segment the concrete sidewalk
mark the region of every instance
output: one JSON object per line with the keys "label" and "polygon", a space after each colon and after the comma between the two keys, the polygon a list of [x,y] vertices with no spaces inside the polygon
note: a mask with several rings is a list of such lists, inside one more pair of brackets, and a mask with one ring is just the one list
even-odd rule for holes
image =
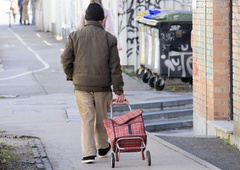
{"label": "concrete sidewalk", "polygon": [[[86,165],[81,163],[82,156],[80,143],[81,139],[80,133],[81,131],[81,125],[75,101],[75,97],[71,88],[72,86],[70,82],[65,87],[70,89],[69,92],[58,92],[43,94],[33,93],[36,95],[27,96],[16,98],[8,98],[0,100],[0,121],[1,129],[6,130],[8,134],[32,136],[39,137],[44,145],[49,159],[54,170],[107,169],[111,169],[110,164],[111,160],[110,156],[106,158],[96,158],[95,164]],[[116,163],[116,168],[127,169],[153,169],[160,170],[190,170],[195,169],[199,170],[212,169],[218,169],[218,168],[199,158],[186,152],[175,146],[162,140],[148,132],[147,145],[147,150],[151,152],[152,163],[151,167],[147,165],[147,160],[141,160],[141,153],[125,153],[120,155],[120,161]],[[192,98],[192,92],[178,92],[156,91],[152,89],[147,85],[136,79],[124,75],[125,87],[124,86],[125,94],[131,104],[147,103],[182,98]],[[22,26],[14,25],[9,31],[7,27],[1,27],[2,35],[13,33],[24,39],[33,39],[37,29],[33,26]],[[64,47],[64,43],[57,42],[50,33],[41,33],[45,40],[58,44],[50,49],[46,49],[44,53],[38,52],[38,49],[43,49],[42,41],[34,40],[34,47],[31,48],[41,57],[49,53],[54,54],[59,50],[59,47]],[[4,70],[0,72],[0,76],[12,75],[14,70]],[[49,63],[59,63],[59,58],[54,58]],[[4,80],[4,84],[13,83],[13,80]],[[1,52],[5,48],[2,43],[0,47]],[[48,69],[45,73],[51,74],[52,70]],[[70,114],[74,119],[67,121]],[[6,90],[1,90],[0,95],[3,95]],[[10,55],[17,55],[17,48],[16,52]],[[43,82],[46,84],[53,82]],[[56,87],[57,85],[62,82],[57,82]],[[24,84],[18,84],[24,87]],[[59,64],[58,69],[61,69]],[[7,39],[5,43],[8,44]],[[23,48],[22,50],[27,50]]]}
{"label": "concrete sidewalk", "polygon": [[[76,120],[67,122],[66,111],[78,118],[77,109],[75,106],[75,96],[72,94],[53,94],[53,95],[30,97],[26,99],[12,99],[0,100],[1,109],[4,110],[4,115],[2,115],[0,120],[1,128],[5,130],[10,134],[19,135],[23,135],[39,137],[44,145],[47,154],[52,166],[54,170],[95,169],[111,169],[110,164],[111,160],[110,157],[104,158],[97,158],[95,163],[90,165],[85,165],[81,163],[81,148],[80,144],[81,138],[80,134],[81,128],[80,121]],[[151,167],[148,167],[147,160],[143,161],[140,153],[125,153],[120,155],[120,161],[116,163],[116,168],[131,169],[144,169],[183,170],[190,169],[188,170],[196,169],[200,170],[209,169],[217,169],[216,167],[203,160],[196,157],[164,141],[150,133],[148,133],[147,148],[151,153],[152,163]],[[53,103],[50,106],[49,103]]]}

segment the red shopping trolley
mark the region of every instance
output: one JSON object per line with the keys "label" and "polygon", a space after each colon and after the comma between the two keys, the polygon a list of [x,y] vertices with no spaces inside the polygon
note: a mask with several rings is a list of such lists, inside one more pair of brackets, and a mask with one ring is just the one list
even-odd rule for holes
{"label": "red shopping trolley", "polygon": [[[142,110],[138,109],[132,111],[131,107],[128,101],[127,100],[121,103],[117,103],[114,98],[111,104],[110,110],[111,109],[110,113],[111,118],[106,119],[103,121],[109,138],[110,140],[112,152],[111,155],[111,167],[114,168],[115,166],[115,161],[119,162],[119,154],[125,152],[141,152],[142,156],[142,160],[145,160],[145,152],[147,141],[147,137],[144,125],[144,123],[142,115]],[[112,118],[113,107],[115,106],[128,106],[130,111],[127,113],[123,115]],[[151,158],[150,151],[146,151],[146,155],[148,162],[148,166],[152,165],[151,164]]]}

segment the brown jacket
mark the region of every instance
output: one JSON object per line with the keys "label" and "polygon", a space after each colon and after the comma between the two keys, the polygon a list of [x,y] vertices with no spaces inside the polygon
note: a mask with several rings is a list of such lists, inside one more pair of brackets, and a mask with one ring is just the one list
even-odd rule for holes
{"label": "brown jacket", "polygon": [[77,90],[91,92],[96,92],[111,91],[111,85],[113,85],[113,90],[115,94],[119,95],[123,93],[123,81],[120,60],[117,47],[117,40],[115,36],[104,30],[103,26],[99,22],[95,21],[89,21],[83,29],[70,33],[65,49],[61,57],[61,61],[63,68],[68,80],[72,80],[76,91]]}

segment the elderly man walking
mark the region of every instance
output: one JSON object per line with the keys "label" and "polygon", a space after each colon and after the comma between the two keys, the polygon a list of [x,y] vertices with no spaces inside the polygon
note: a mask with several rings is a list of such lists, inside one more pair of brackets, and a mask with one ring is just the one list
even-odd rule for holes
{"label": "elderly man walking", "polygon": [[70,33],[65,49],[61,57],[61,61],[67,80],[73,81],[74,88],[75,88],[76,101],[80,114],[81,120],[82,156],[83,154],[82,163],[93,163],[98,153],[98,157],[106,157],[110,151],[111,147],[108,141],[108,137],[103,122],[107,117],[108,110],[112,99],[112,90],[116,95],[116,102],[123,102],[125,99],[123,88],[124,84],[122,74],[119,56],[117,46],[117,38],[110,33],[104,30],[103,26],[104,12],[102,7],[96,3],[90,3],[86,11],[85,19],[87,22],[85,26],[81,29]]}

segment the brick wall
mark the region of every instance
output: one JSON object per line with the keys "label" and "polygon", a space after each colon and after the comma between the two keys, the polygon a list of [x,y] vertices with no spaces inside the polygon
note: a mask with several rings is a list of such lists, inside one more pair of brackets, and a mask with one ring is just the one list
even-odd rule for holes
{"label": "brick wall", "polygon": [[192,36],[193,58],[193,90],[194,110],[194,114],[202,118],[206,121],[205,123],[210,120],[225,120],[229,119],[229,72],[229,1],[223,0],[206,0],[206,16],[205,11],[204,0],[197,0],[197,8],[193,10],[193,29]]}
{"label": "brick wall", "polygon": [[234,93],[233,97],[234,103],[233,101],[234,119],[234,133],[238,135],[240,135],[240,0],[233,0],[233,74],[233,93]]}
{"label": "brick wall", "polygon": [[204,51],[204,20],[204,9],[199,0],[197,3],[197,9],[193,10],[193,20],[192,18],[193,25],[191,42],[193,50],[193,102],[194,112],[200,116],[203,117],[205,116],[205,84],[204,86],[205,78],[204,80],[205,74],[205,68],[204,66],[205,62]]}

